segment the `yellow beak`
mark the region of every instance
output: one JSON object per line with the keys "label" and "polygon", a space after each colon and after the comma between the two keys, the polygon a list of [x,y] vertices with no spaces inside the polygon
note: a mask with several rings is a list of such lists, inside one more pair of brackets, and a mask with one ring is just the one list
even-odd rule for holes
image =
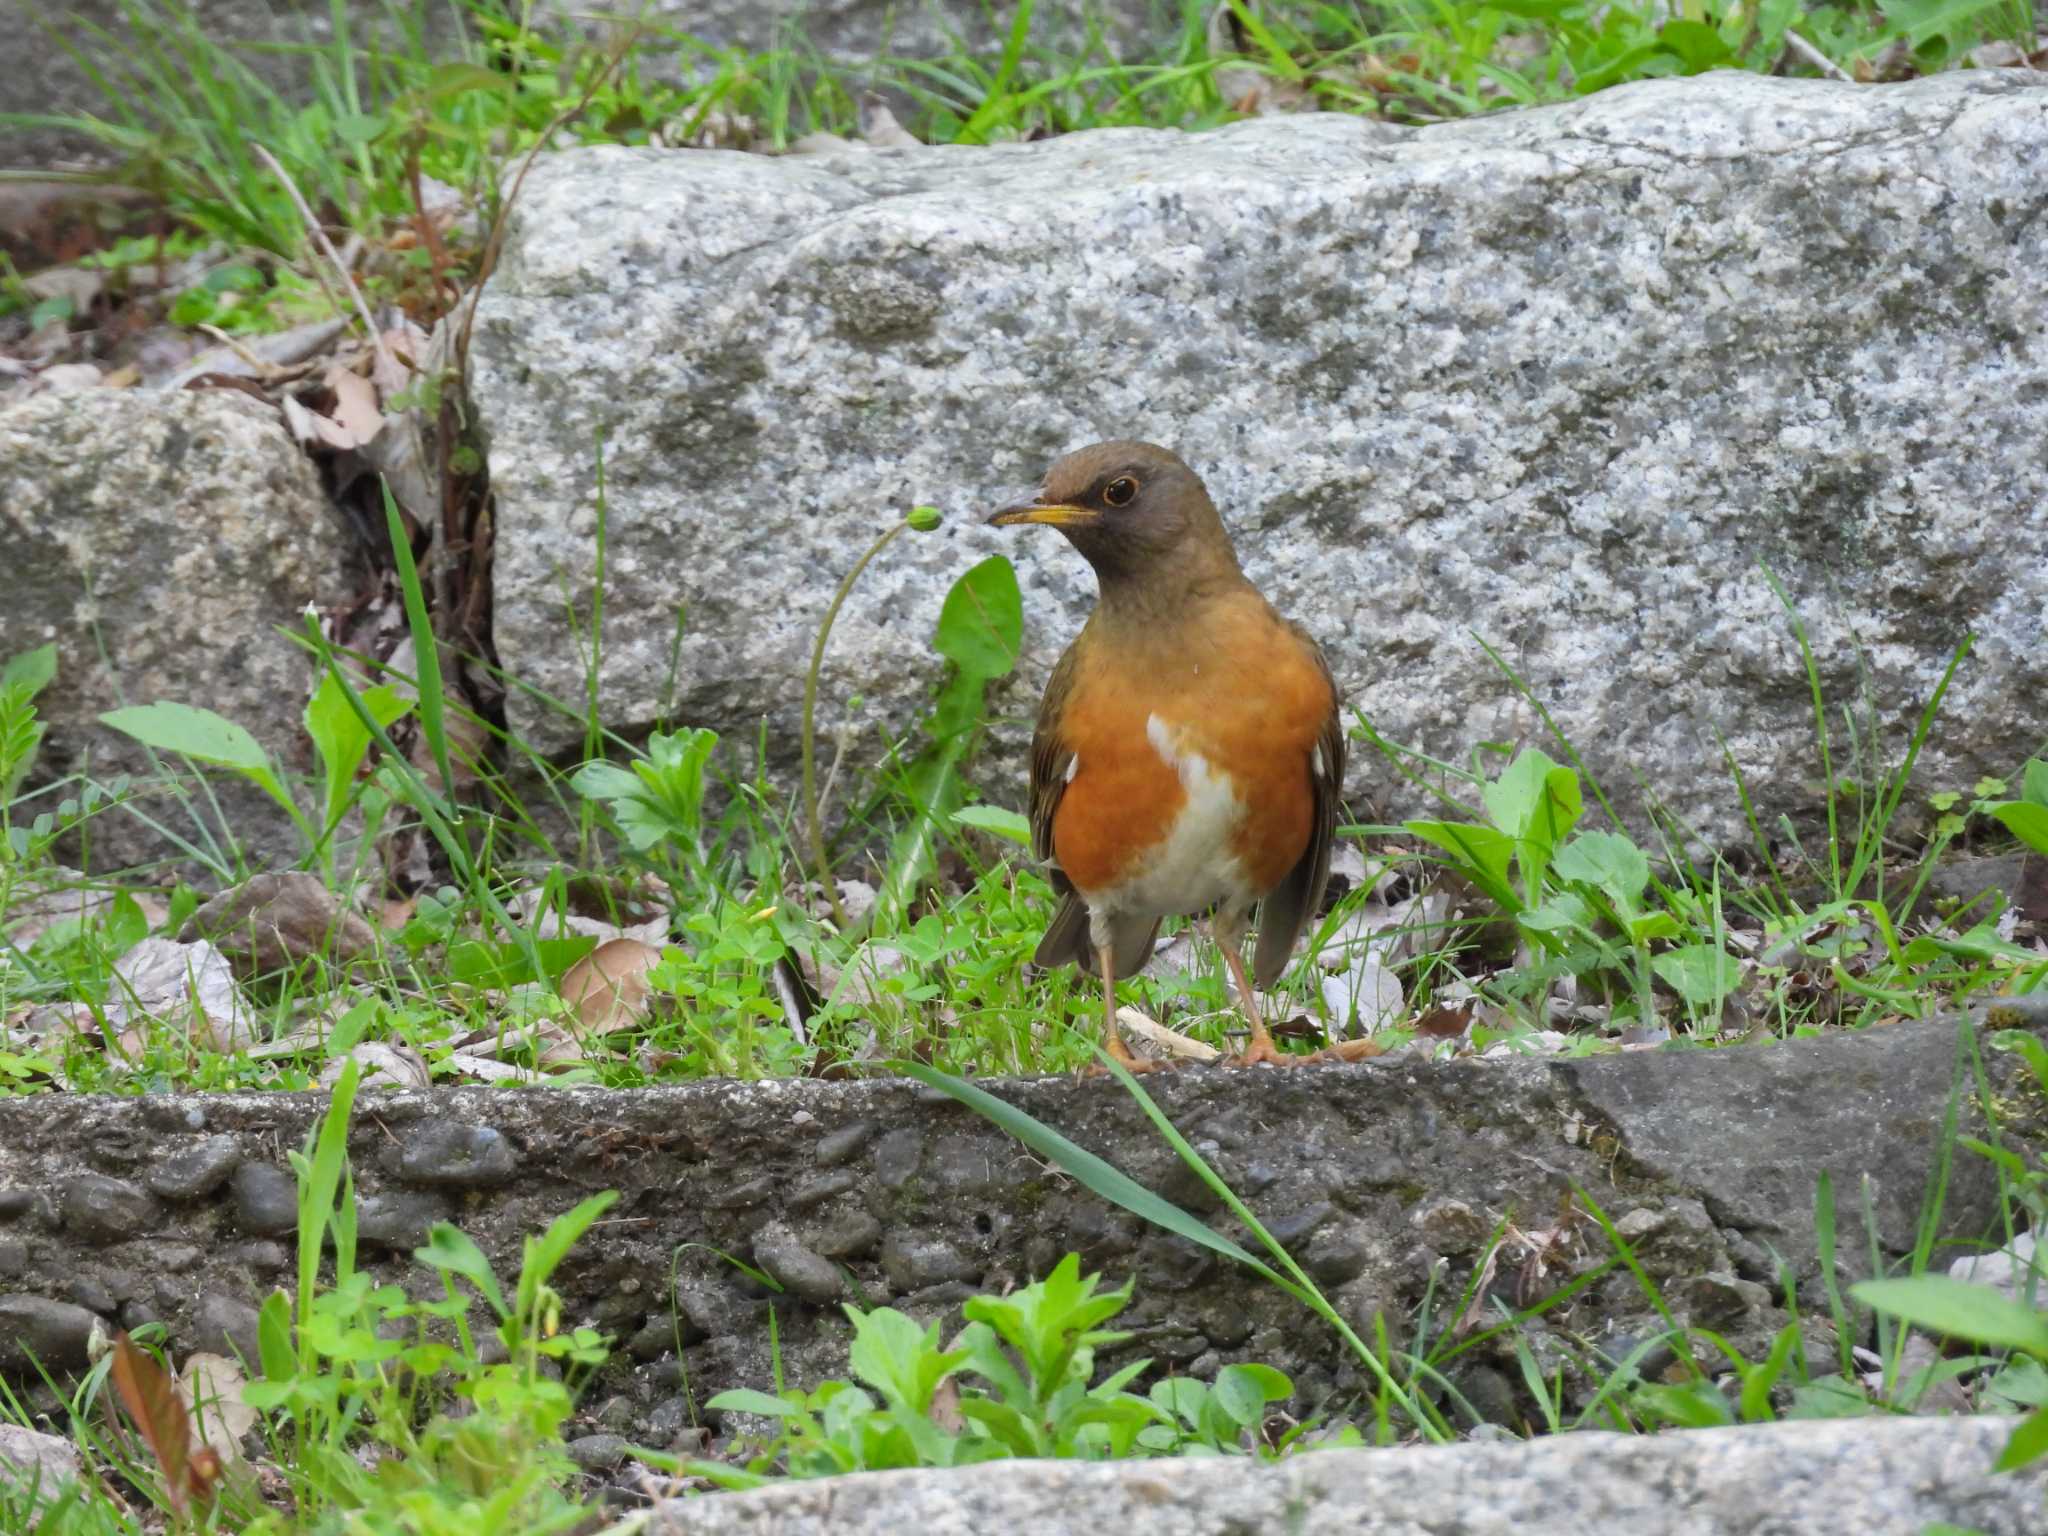
{"label": "yellow beak", "polygon": [[1089,508],[1065,504],[1024,503],[1006,507],[993,514],[988,520],[990,526],[1007,526],[1019,524],[1041,524],[1064,528],[1088,526],[1101,522],[1101,513]]}

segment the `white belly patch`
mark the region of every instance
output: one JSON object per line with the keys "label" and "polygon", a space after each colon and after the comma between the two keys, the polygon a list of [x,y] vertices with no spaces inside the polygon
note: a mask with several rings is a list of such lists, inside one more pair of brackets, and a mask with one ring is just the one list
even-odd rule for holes
{"label": "white belly patch", "polygon": [[1228,775],[1217,770],[1160,717],[1153,715],[1147,720],[1147,739],[1162,759],[1175,769],[1187,798],[1165,842],[1153,851],[1138,871],[1112,894],[1115,910],[1150,915],[1184,914],[1199,911],[1244,891],[1247,881],[1229,844],[1245,810]]}

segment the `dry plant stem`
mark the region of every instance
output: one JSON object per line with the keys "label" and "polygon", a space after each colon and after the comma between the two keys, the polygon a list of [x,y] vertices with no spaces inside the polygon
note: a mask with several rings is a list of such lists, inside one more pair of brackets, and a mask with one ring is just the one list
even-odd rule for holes
{"label": "dry plant stem", "polygon": [[840,583],[819,626],[806,679],[802,716],[801,741],[803,790],[808,832],[814,867],[839,929],[843,932],[848,925],[831,870],[824,841],[815,763],[815,707],[824,650],[839,610],[866,566],[910,524],[902,520],[884,532],[868,549]]}
{"label": "dry plant stem", "polygon": [[388,370],[395,368],[359,288],[295,183],[280,163],[262,144],[252,142],[250,147],[279,181],[293,201],[318,247],[332,265],[351,300],[371,346],[381,366]]}
{"label": "dry plant stem", "polygon": [[1852,82],[1854,77],[1830,59],[1813,44],[1795,30],[1788,28],[1784,34],[1786,45],[1793,52],[1828,76],[1841,81]]}
{"label": "dry plant stem", "polygon": [[634,49],[644,27],[637,20],[618,43],[579,99],[549,121],[523,159],[511,185],[494,218],[478,263],[467,305],[456,333],[454,352],[456,372],[466,378],[467,360],[479,298],[501,252],[510,212],[537,157],[560,129],[581,115],[610,80],[628,54]]}
{"label": "dry plant stem", "polygon": [[205,322],[200,322],[195,328],[231,351],[241,362],[255,370],[259,382],[270,383],[284,370],[265,361],[257,356],[238,339],[216,326]]}

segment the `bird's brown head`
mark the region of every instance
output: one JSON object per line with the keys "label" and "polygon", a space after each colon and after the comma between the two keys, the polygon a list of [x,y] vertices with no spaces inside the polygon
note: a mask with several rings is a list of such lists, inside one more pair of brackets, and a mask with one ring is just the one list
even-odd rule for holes
{"label": "bird's brown head", "polygon": [[1199,477],[1175,453],[1155,445],[1132,441],[1110,441],[1083,448],[1061,458],[1048,470],[1035,497],[1003,508],[988,518],[991,525],[1042,524],[1057,527],[1094,566],[1106,596],[1125,585],[1182,584],[1209,573],[1236,575],[1239,567],[1219,515]]}

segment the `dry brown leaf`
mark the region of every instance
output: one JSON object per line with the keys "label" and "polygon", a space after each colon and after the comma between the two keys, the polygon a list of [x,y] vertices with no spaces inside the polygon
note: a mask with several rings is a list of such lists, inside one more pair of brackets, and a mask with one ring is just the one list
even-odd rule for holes
{"label": "dry brown leaf", "polygon": [[1441,1007],[1433,1009],[1418,1018],[1413,1026],[1417,1034],[1436,1038],[1451,1039],[1463,1036],[1472,1021],[1474,1009],[1469,1003],[1459,1007]]}
{"label": "dry brown leaf", "polygon": [[646,976],[661,960],[661,950],[632,938],[617,938],[602,944],[567,970],[559,985],[560,995],[574,1012],[584,1033],[602,1034],[628,1027],[646,1016],[651,1005],[651,990]]}
{"label": "dry brown leaf", "polygon": [[210,1447],[224,1463],[242,1459],[241,1439],[257,1422],[257,1413],[242,1400],[246,1379],[238,1363],[218,1354],[195,1352],[187,1357],[178,1375],[181,1394],[192,1415],[190,1448],[195,1454]]}
{"label": "dry brown leaf", "polygon": [[347,1061],[354,1060],[362,1069],[360,1080],[363,1087],[380,1086],[401,1089],[420,1089],[429,1086],[430,1072],[424,1060],[409,1047],[381,1042],[363,1042],[351,1049],[345,1058],[337,1058],[328,1062],[319,1075],[320,1086],[331,1087],[338,1081]]}
{"label": "dry brown leaf", "polygon": [[348,435],[348,441],[335,443],[336,447],[353,448],[368,444],[384,428],[385,418],[379,405],[376,386],[371,380],[337,364],[328,367],[322,381],[335,397],[329,415]]}

